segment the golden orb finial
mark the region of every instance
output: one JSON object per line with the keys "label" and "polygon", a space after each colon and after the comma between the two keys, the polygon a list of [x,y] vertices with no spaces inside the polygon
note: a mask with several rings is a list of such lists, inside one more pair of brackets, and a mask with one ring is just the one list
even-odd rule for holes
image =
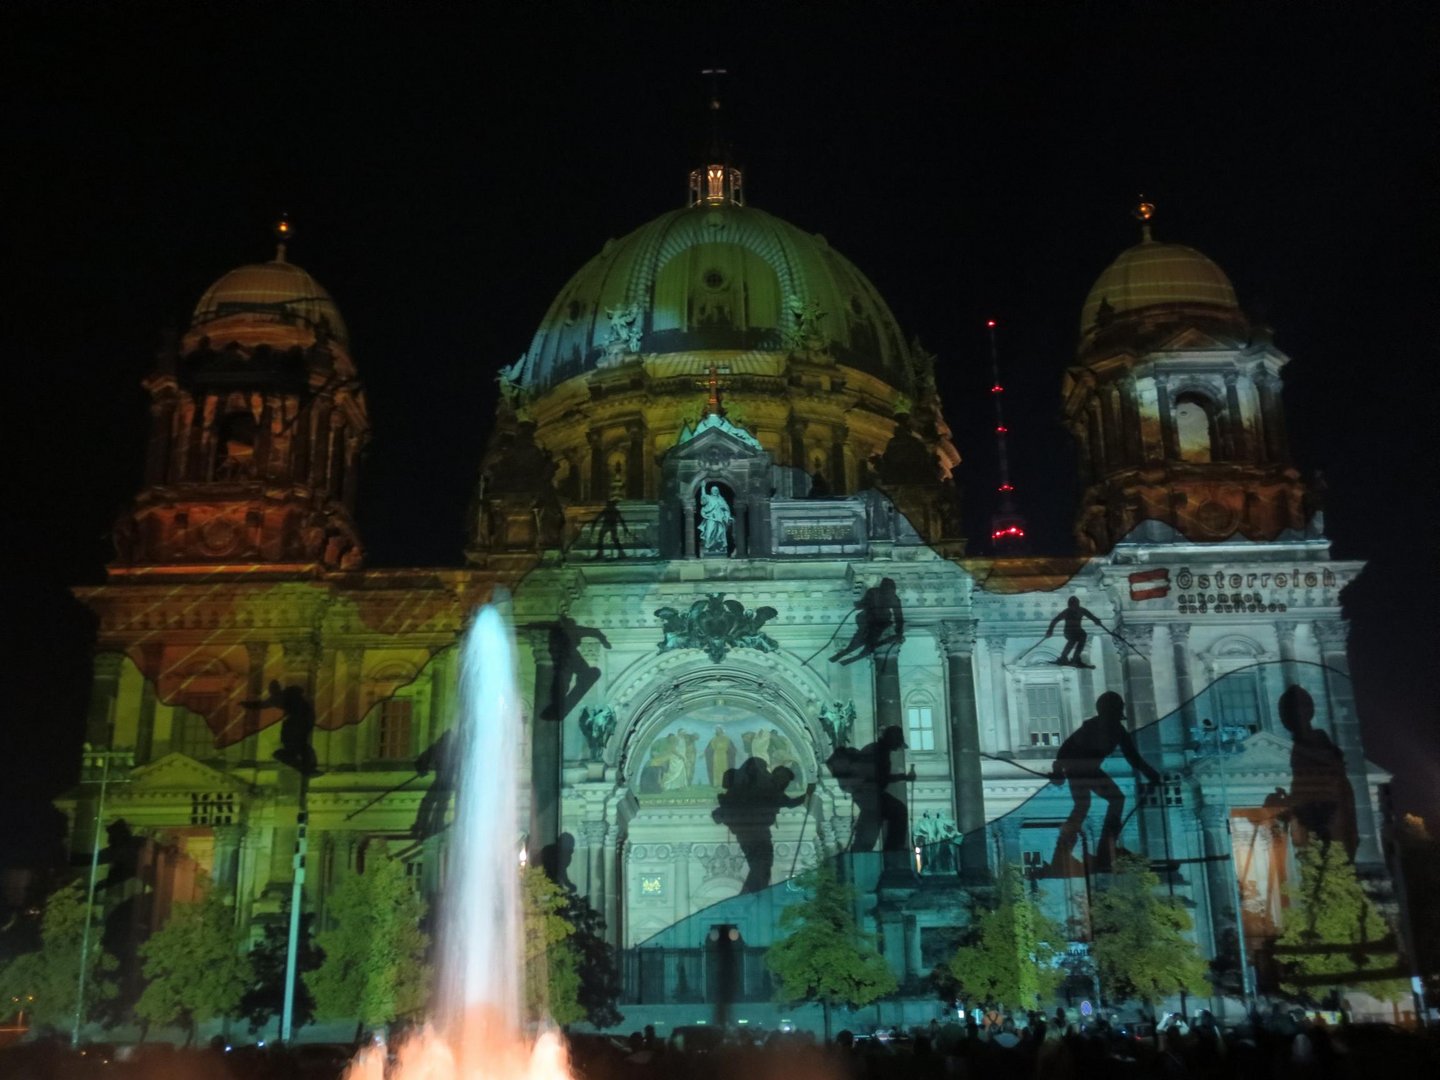
{"label": "golden orb finial", "polygon": [[276,262],[285,262],[288,242],[293,233],[293,227],[287,213],[282,213],[276,222],[273,230],[277,241]]}
{"label": "golden orb finial", "polygon": [[1131,213],[1142,225],[1142,241],[1151,241],[1151,223],[1156,211],[1155,205],[1147,200],[1142,192],[1138,197],[1138,203]]}

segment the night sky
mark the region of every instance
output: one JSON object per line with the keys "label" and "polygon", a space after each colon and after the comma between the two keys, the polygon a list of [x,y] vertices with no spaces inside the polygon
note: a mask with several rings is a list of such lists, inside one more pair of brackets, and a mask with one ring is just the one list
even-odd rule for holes
{"label": "night sky", "polygon": [[289,256],[325,284],[347,319],[374,426],[359,510],[372,565],[459,565],[471,488],[492,415],[495,370],[525,351],[550,299],[601,245],[678,204],[707,139],[701,67],[727,67],[725,131],[753,204],[825,237],[873,280],[906,331],[939,355],[941,393],[961,454],[970,536],[985,535],[994,475],[984,318],[1000,319],[1015,482],[1039,552],[1067,552],[1076,491],[1073,452],[1059,424],[1059,380],[1074,351],[1080,305],[1096,275],[1139,235],[1129,212],[1140,191],[1157,204],[1156,238],[1194,245],[1227,270],[1245,307],[1269,321],[1288,355],[1285,396],[1296,463],[1327,472],[1334,555],[1371,561],[1344,601],[1353,620],[1351,658],[1371,757],[1395,773],[1402,807],[1440,812],[1440,723],[1434,669],[1440,646],[1435,530],[1436,203],[1436,19],[1431,5],[831,5],[683,5],[684,16],[643,5],[545,4],[529,19],[413,4],[116,5],[10,4],[0,19],[3,226],[9,269],[0,333],[4,370],[3,734],[13,766],[0,786],[4,854],[30,850],[44,800],[69,778],[85,693],[84,614],[65,601],[65,585],[102,581],[110,522],[140,481],[147,402],[140,386],[165,327],[183,328],[202,290],[230,267],[271,257],[270,222],[286,210],[298,229]]}

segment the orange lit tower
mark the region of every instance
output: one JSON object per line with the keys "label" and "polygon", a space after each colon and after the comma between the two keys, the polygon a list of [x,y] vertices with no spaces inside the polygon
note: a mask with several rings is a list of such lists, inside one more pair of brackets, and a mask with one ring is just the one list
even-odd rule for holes
{"label": "orange lit tower", "polygon": [[117,523],[114,574],[232,564],[359,566],[363,554],[353,520],[361,452],[370,435],[365,400],[350,354],[346,327],[331,297],[315,279],[285,257],[293,226],[284,218],[276,225],[277,249],[272,261],[242,266],[223,275],[202,296],[180,341],[167,343],[144,384],[151,397],[151,424],[143,487]]}

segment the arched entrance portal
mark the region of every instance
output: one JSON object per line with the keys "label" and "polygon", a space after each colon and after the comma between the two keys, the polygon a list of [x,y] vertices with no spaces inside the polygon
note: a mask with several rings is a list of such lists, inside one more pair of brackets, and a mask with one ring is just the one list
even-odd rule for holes
{"label": "arched entrance portal", "polygon": [[633,812],[626,823],[621,881],[623,944],[633,946],[671,929],[694,939],[674,944],[699,948],[707,925],[689,917],[713,905],[741,898],[724,906],[729,922],[739,921],[747,943],[768,944],[775,918],[769,886],[812,864],[821,848],[820,826],[807,795],[819,778],[816,736],[809,723],[775,686],[745,674],[712,669],[685,682],[673,683],[641,712],[624,745],[623,774]]}

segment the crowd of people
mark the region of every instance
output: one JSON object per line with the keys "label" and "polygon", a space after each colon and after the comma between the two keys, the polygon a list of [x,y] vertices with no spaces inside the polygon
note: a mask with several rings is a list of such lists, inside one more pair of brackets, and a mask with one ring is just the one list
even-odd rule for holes
{"label": "crowd of people", "polygon": [[[600,1034],[570,1036],[571,1068],[576,1080],[924,1080],[1344,1080],[1374,1080],[1377,1070],[1396,1077],[1440,1076],[1440,1037],[1383,1025],[1331,1024],[1324,1017],[1277,1012],[1225,1029],[1206,1011],[1188,1020],[1169,1016],[1157,1024],[1092,1017],[1083,1020],[1062,1011],[1055,1014],[991,1012],[972,1022],[937,1019],[919,1027],[839,1032],[828,1044],[810,1032],[686,1026],[662,1037],[650,1026],[625,1038]],[[293,1047],[231,1047],[222,1042],[186,1051],[156,1043],[131,1054],[104,1046],[73,1051],[61,1040],[35,1042],[0,1051],[0,1076],[8,1080],[87,1080],[91,1077],[182,1080],[341,1080],[352,1049],[335,1044]]]}

